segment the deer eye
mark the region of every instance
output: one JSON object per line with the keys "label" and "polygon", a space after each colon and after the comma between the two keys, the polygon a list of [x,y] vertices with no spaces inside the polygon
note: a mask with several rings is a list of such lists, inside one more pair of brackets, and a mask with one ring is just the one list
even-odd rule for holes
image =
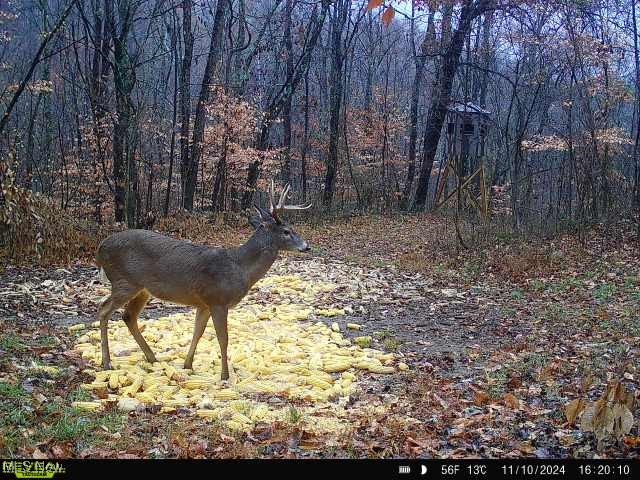
{"label": "deer eye", "polygon": [[286,229],[284,231],[283,229],[283,233],[285,236],[289,236],[291,233],[291,231]]}

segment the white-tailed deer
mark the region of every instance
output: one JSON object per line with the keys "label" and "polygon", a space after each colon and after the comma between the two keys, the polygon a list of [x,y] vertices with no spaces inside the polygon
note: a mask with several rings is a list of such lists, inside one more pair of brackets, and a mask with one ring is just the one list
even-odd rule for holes
{"label": "white-tailed deer", "polygon": [[114,311],[126,304],[123,319],[148,361],[155,362],[156,358],[140,332],[137,321],[139,314],[152,296],[175,303],[196,307],[195,327],[191,344],[184,363],[184,368],[191,368],[195,350],[211,315],[221,351],[221,379],[226,380],[229,376],[227,353],[228,336],[227,325],[228,309],[237,304],[247,293],[252,285],[264,276],[275,260],[280,250],[305,252],[310,250],[308,244],[279,217],[280,211],[308,209],[311,205],[284,205],[290,186],[286,186],[276,204],[272,181],[269,193],[270,207],[268,212],[254,204],[258,216],[249,220],[255,231],[252,237],[238,248],[212,248],[181,241],[146,230],[129,230],[113,234],[104,240],[97,249],[96,262],[111,283],[111,295],[99,306],[98,317],[100,325],[103,369],[111,369],[107,332],[108,322]]}

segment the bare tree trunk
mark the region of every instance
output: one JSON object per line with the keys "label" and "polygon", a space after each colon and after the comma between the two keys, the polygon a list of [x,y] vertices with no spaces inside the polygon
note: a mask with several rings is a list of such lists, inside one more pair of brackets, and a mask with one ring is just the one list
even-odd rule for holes
{"label": "bare tree trunk", "polygon": [[330,207],[333,199],[338,165],[338,154],[339,126],[343,95],[343,72],[344,57],[343,46],[343,33],[350,8],[350,0],[337,0],[334,4],[331,20],[331,39],[330,43],[331,53],[331,71],[329,101],[330,116],[329,125],[329,141],[327,159],[327,167],[324,184],[323,203],[324,207]]}
{"label": "bare tree trunk", "polygon": [[[164,217],[168,216],[170,201],[173,176],[173,170],[175,151],[176,128],[177,120],[179,81],[178,83],[179,73],[178,40],[177,22],[174,10],[172,24],[171,37],[173,56],[173,77],[174,81],[173,96],[172,125],[169,158],[169,163],[167,185],[165,196],[163,212]],[[182,133],[182,125],[181,127],[181,135]]]}
{"label": "bare tree trunk", "polygon": [[408,208],[415,174],[415,168],[417,137],[418,111],[420,96],[420,91],[423,78],[427,55],[430,51],[429,46],[433,46],[435,39],[434,11],[429,14],[427,31],[422,42],[419,53],[414,55],[415,65],[415,70],[412,88],[410,112],[410,125],[408,155],[408,170],[400,207],[404,209]]}
{"label": "bare tree trunk", "polygon": [[[636,96],[636,131],[633,152],[634,172],[633,195],[633,203],[637,210],[640,210],[640,171],[639,158],[640,136],[640,63],[638,41],[638,31],[637,24],[635,0],[631,0],[632,12],[632,19],[634,42],[635,83]],[[637,227],[638,239],[640,242],[640,214],[637,220]]]}
{"label": "bare tree trunk", "polygon": [[138,168],[135,154],[137,135],[135,123],[136,110],[131,98],[131,94],[136,82],[135,66],[127,48],[127,41],[133,25],[133,21],[135,12],[128,0],[118,2],[118,14],[120,26],[120,31],[118,31],[111,2],[107,0],[106,4],[108,8],[106,15],[114,47],[114,59],[113,63],[114,81],[114,86],[116,97],[116,119],[114,123],[113,148],[113,172],[115,188],[115,220],[119,222],[126,221],[128,228],[135,228],[138,223]]}
{"label": "bare tree trunk", "polygon": [[180,142],[181,194],[184,198],[186,190],[186,184],[189,174],[191,162],[190,157],[189,139],[190,135],[191,101],[190,89],[191,87],[191,68],[193,53],[194,38],[191,25],[192,13],[192,0],[182,0],[182,28],[184,49],[180,74]]}
{"label": "bare tree trunk", "polygon": [[307,163],[306,159],[309,139],[309,94],[308,71],[305,74],[305,91],[304,114],[303,141],[301,155],[301,173],[302,193],[303,201],[307,201]]}
{"label": "bare tree trunk", "polygon": [[[291,115],[293,92],[290,88],[286,91],[282,116],[283,118],[283,144],[282,144],[284,160],[282,174],[282,178],[285,183],[289,183],[291,179],[291,139],[292,135],[291,122]],[[285,7],[284,34],[284,44],[286,59],[286,78],[290,78],[293,74],[294,66],[292,35],[292,20],[293,0],[286,0]]]}
{"label": "bare tree trunk", "polygon": [[423,152],[423,157],[415,200],[415,209],[424,210],[429,188],[431,172],[440,139],[442,128],[450,99],[453,81],[458,68],[460,56],[465,42],[465,38],[471,27],[473,20],[486,11],[493,2],[489,0],[478,0],[477,3],[465,3],[462,8],[458,25],[442,57],[442,64],[433,94],[425,129]]}
{"label": "bare tree trunk", "polygon": [[226,17],[230,10],[230,0],[218,0],[215,13],[210,45],[199,97],[195,113],[192,141],[189,163],[184,172],[183,185],[184,183],[183,208],[192,211],[197,181],[197,174],[203,149],[203,144],[205,121],[205,109],[211,98],[212,87],[218,65],[222,56],[223,31]]}

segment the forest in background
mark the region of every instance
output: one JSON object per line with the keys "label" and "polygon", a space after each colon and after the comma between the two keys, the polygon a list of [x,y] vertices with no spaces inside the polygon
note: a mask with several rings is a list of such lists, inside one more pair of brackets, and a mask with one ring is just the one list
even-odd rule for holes
{"label": "forest in background", "polygon": [[[25,0],[0,3],[0,184],[0,233],[4,247],[32,254],[54,249],[64,235],[91,236],[104,225],[151,228],[159,218],[189,212],[222,212],[227,219],[248,209],[271,178],[292,185],[298,199],[313,202],[317,213],[353,213],[436,210],[442,190],[447,195],[482,165],[482,182],[446,204],[446,211],[473,224],[493,219],[521,231],[531,227],[546,233],[579,228],[604,218],[630,218],[640,205],[638,60],[636,6],[633,0],[421,0],[384,2],[380,0],[266,0],[176,1],[164,0]],[[446,175],[451,153],[444,147],[448,108],[456,103],[473,104],[488,112],[481,155],[454,164],[457,177]],[[480,216],[477,203],[487,206]]]}
{"label": "forest in background", "polygon": [[[639,60],[636,0],[0,0],[0,458],[83,458],[636,458],[640,452],[640,271]],[[312,210],[286,217],[312,249],[305,253],[284,253],[230,314],[231,366],[244,378],[229,385],[214,378],[220,364],[212,327],[205,332],[194,372],[184,372],[182,359],[193,333],[193,314],[155,297],[140,315],[140,329],[162,362],[148,365],[120,317],[109,322],[114,361],[140,372],[101,370],[96,314],[111,289],[98,280],[95,255],[98,243],[113,232],[137,226],[206,246],[238,246],[251,236],[246,217],[253,202],[266,208],[270,181],[292,184],[290,203],[313,202]]]}

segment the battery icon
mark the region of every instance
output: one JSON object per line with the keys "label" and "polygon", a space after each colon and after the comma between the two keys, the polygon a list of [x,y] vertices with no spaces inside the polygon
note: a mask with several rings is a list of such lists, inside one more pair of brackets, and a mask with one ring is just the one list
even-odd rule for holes
{"label": "battery icon", "polygon": [[410,466],[402,465],[400,466],[399,467],[399,474],[408,474],[412,471],[411,470]]}

